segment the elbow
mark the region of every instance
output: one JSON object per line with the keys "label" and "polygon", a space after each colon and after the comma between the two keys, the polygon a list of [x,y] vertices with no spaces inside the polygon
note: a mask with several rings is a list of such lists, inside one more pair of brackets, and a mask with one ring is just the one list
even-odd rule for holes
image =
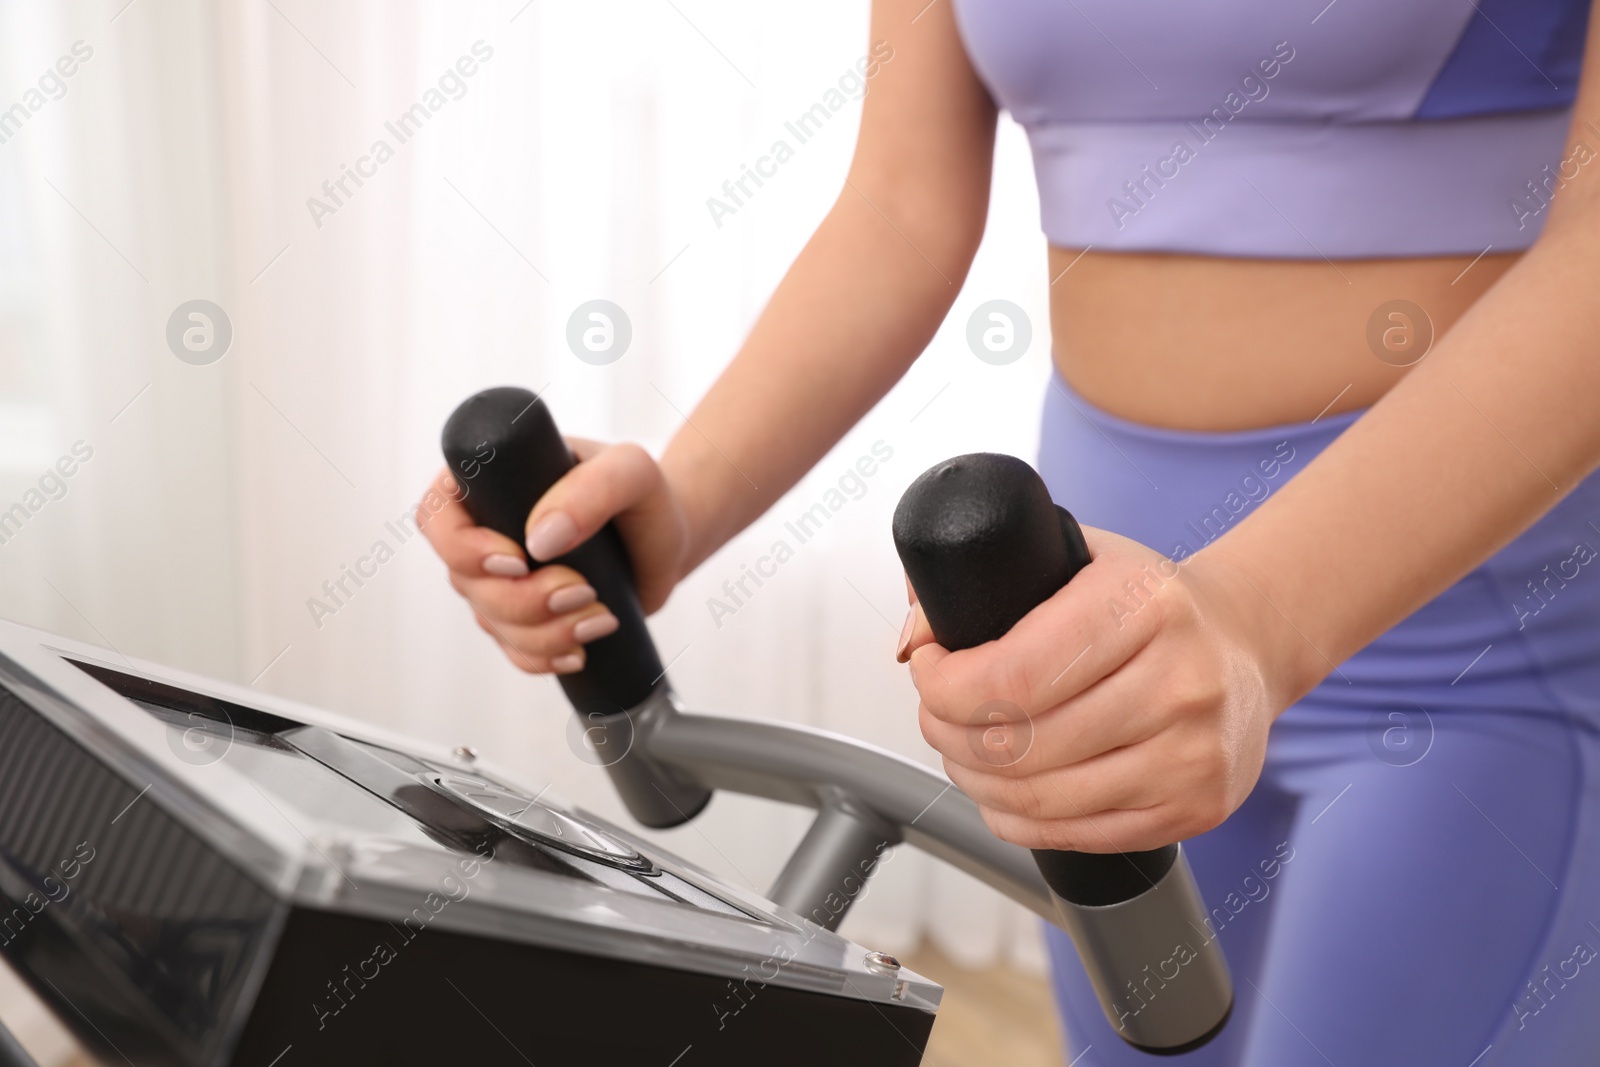
{"label": "elbow", "polygon": [[987,168],[978,180],[969,175],[932,176],[853,168],[839,197],[838,206],[869,225],[882,226],[911,247],[958,289],[970,269],[985,231],[989,193]]}
{"label": "elbow", "polygon": [[1598,154],[1579,140],[1555,169],[1546,168],[1546,197],[1533,193],[1534,183],[1529,183],[1529,196],[1511,198],[1510,209],[1520,226],[1543,212],[1547,212],[1542,229],[1532,248],[1566,244],[1571,241],[1591,242],[1600,229],[1600,191],[1595,190],[1592,179],[1579,182],[1580,169],[1593,162]]}

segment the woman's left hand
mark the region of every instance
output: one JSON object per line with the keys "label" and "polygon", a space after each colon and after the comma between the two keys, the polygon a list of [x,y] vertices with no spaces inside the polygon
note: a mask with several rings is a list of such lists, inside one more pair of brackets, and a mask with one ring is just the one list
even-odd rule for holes
{"label": "woman's left hand", "polygon": [[1291,662],[1301,651],[1253,582],[1213,546],[1178,564],[1135,542],[1099,529],[1083,529],[1094,561],[999,640],[955,653],[938,646],[918,605],[913,602],[900,658],[910,658],[924,738],[941,754],[950,779],[977,802],[990,829],[1003,839],[1024,847],[1106,853],[1148,850],[1189,838],[1217,826],[1241,804],[1260,776],[1271,722],[1306,687],[1292,678]]}

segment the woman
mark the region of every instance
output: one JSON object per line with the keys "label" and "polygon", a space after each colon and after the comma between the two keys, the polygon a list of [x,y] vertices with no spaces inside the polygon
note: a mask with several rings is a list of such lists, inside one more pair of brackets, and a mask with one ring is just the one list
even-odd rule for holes
{"label": "woman", "polygon": [[[536,561],[560,555],[614,517],[630,547],[646,609],[796,482],[906,371],[949,310],[983,233],[998,106],[1029,129],[1049,242],[1054,363],[1038,463],[1054,495],[1086,523],[1094,564],[998,642],[953,654],[937,646],[914,603],[901,645],[920,695],[922,732],[1000,837],[1024,846],[1117,853],[1184,840],[1238,987],[1232,1024],[1190,1060],[1211,1065],[1593,1063],[1600,1038],[1600,801],[1595,790],[1600,714],[1600,478],[1600,358],[1600,166],[1600,61],[1582,0],[1152,4],[1107,0],[876,0],[872,41],[890,56],[873,79],[847,184],[732,362],[658,463],[636,447],[573,443],[582,461],[529,515],[527,549]],[[519,666],[552,673],[581,669],[584,645],[617,625],[578,574],[553,566],[527,574],[519,549],[454,510],[427,527],[457,586]],[[1052,933],[1057,988],[1076,1065],[1144,1062],[1112,1034],[1065,939]],[[1002,698],[1034,717],[1032,749],[1006,768],[976,756],[974,709]]]}

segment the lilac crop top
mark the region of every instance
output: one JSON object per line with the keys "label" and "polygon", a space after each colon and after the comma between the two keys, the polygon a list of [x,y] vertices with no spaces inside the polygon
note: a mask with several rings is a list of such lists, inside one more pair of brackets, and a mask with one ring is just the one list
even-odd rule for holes
{"label": "lilac crop top", "polygon": [[1466,254],[1526,248],[1540,231],[1552,193],[1600,150],[1600,129],[1583,132],[1568,158],[1562,156],[1582,59],[1589,0],[1000,0],[955,0],[957,23],[972,62],[994,98],[1026,129],[1031,143],[1047,238],[1062,247],[1294,258],[1347,258]]}

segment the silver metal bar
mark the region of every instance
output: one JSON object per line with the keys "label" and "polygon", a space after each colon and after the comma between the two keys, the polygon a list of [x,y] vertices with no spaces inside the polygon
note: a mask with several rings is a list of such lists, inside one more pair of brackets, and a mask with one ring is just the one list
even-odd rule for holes
{"label": "silver metal bar", "polygon": [[1233,990],[1228,968],[1188,864],[1180,852],[1178,860],[1153,888],[1131,899],[1103,907],[1082,906],[1060,899],[1058,924],[1070,934],[1109,1022],[1125,1040],[1143,1049],[1169,1053],[1203,1044],[1225,1024],[1233,1006]]}
{"label": "silver metal bar", "polygon": [[682,712],[671,692],[663,688],[629,714],[635,731],[629,758],[647,761],[678,780],[691,779],[699,785],[821,809],[843,797],[903,833],[906,842],[968,873],[1055,924],[1061,924],[1052,896],[1028,851],[995,838],[981,818],[976,804],[943,776],[909,759],[840,735],[801,726],[723,718]]}
{"label": "silver metal bar", "polygon": [[899,830],[851,802],[846,796],[835,802],[824,805],[766,896],[774,903],[806,917],[826,929],[836,930],[876,869],[884,854],[903,839]]}

